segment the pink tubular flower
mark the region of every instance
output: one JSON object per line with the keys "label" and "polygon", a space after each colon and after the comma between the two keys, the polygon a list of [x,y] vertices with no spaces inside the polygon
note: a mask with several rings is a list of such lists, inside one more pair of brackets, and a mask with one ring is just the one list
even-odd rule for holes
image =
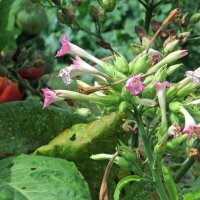
{"label": "pink tubular flower", "polygon": [[167,87],[170,87],[172,85],[167,81],[162,82],[154,81],[153,83],[155,86],[157,90],[164,89]]}
{"label": "pink tubular flower", "polygon": [[184,134],[188,134],[188,137],[191,138],[192,138],[194,134],[200,139],[200,125],[197,125],[194,119],[187,110],[183,107],[182,108],[181,106],[180,111],[184,116],[185,120],[185,126],[182,132]]}
{"label": "pink tubular flower", "polygon": [[78,76],[86,74],[92,74],[97,76],[105,81],[108,79],[108,76],[105,74],[97,70],[93,67],[85,62],[78,56],[76,56],[76,59],[72,59],[73,63],[73,64],[68,67],[61,69],[58,76],[62,78],[65,84],[70,84],[72,82],[72,78]]}
{"label": "pink tubular flower", "polygon": [[66,54],[74,54],[88,59],[95,63],[99,64],[100,66],[105,64],[103,63],[105,62],[103,62],[95,57],[86,52],[85,50],[70,42],[66,36],[64,35],[61,40],[61,45],[62,45],[60,50],[58,51],[57,52],[56,57],[60,57]]}
{"label": "pink tubular flower", "polygon": [[139,80],[143,77],[143,76],[142,72],[141,74],[139,74],[135,76],[132,76],[134,77],[128,79],[126,83],[125,87],[131,94],[135,96],[135,95],[139,94],[142,89],[144,88],[145,84]]}
{"label": "pink tubular flower", "polygon": [[162,82],[154,81],[153,84],[155,85],[156,89],[156,91],[158,99],[161,112],[162,120],[162,124],[166,124],[167,120],[166,119],[166,107],[165,92],[166,87],[170,87],[171,84],[169,82],[165,81],[161,83]]}
{"label": "pink tubular flower", "polygon": [[44,104],[43,108],[47,107],[52,103],[56,101],[64,100],[64,98],[60,97],[57,96],[56,92],[51,90],[48,88],[43,88],[42,91],[45,99],[44,100]]}

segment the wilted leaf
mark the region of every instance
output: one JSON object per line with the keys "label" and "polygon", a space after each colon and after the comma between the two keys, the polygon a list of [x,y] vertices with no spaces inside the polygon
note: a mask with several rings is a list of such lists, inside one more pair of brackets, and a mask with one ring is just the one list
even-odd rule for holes
{"label": "wilted leaf", "polygon": [[78,115],[67,112],[60,109],[52,106],[46,109],[42,109],[42,104],[34,102],[24,101],[16,102],[0,104],[0,157],[4,157],[8,155],[12,155],[18,153],[24,153],[34,151],[38,147],[42,145],[47,143],[56,136],[62,131],[70,127],[74,124],[80,122],[86,122],[83,118]]}
{"label": "wilted leaf", "polygon": [[3,200],[40,200],[38,199],[45,200],[89,200],[91,199],[87,183],[84,180],[82,176],[78,171],[73,163],[57,158],[52,158],[41,156],[19,155],[21,156],[7,158],[0,161],[0,199]]}

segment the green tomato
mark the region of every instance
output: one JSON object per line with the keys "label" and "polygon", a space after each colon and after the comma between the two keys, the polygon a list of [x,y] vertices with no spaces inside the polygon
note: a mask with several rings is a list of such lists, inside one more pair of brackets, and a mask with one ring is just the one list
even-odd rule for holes
{"label": "green tomato", "polygon": [[43,10],[39,9],[34,9],[32,10],[23,10],[18,13],[16,21],[17,25],[26,33],[30,34],[31,35],[39,34],[46,28],[48,20],[47,17],[46,13]]}

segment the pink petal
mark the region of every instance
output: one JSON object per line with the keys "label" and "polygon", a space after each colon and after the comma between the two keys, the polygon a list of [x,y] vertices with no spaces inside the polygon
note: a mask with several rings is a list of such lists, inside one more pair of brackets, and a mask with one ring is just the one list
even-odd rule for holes
{"label": "pink petal", "polygon": [[57,52],[56,57],[59,57],[64,55],[70,52],[71,46],[71,44],[65,35],[64,35],[61,40],[61,45],[62,43],[61,49],[58,51]]}

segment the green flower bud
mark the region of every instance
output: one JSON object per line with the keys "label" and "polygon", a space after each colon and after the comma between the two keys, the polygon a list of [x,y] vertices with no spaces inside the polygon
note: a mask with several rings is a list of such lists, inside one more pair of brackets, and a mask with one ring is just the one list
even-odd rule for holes
{"label": "green flower bud", "polygon": [[119,53],[115,53],[114,55],[114,59],[113,61],[115,66],[118,70],[119,71],[123,73],[127,73],[129,70],[128,63],[126,59],[123,55]]}
{"label": "green flower bud", "polygon": [[171,112],[169,116],[170,118],[171,123],[174,124],[179,124],[179,115],[176,113]]}
{"label": "green flower bud", "polygon": [[112,12],[114,9],[116,5],[116,0],[100,0],[100,3],[103,8],[103,10],[104,8],[106,12]]}
{"label": "green flower bud", "polygon": [[173,102],[169,104],[169,108],[172,112],[177,113],[179,113],[180,108],[183,106],[180,102]]}
{"label": "green flower bud", "polygon": [[165,54],[169,54],[170,53],[176,49],[177,49],[177,48],[179,44],[179,40],[175,39],[177,40],[174,40],[166,44],[166,46],[164,48],[164,52]]}
{"label": "green flower bud", "polygon": [[191,16],[190,21],[191,26],[192,25],[198,23],[200,20],[200,13],[195,13],[195,14]]}
{"label": "green flower bud", "polygon": [[167,145],[167,149],[173,149],[178,146],[189,137],[188,136],[187,134],[182,134],[184,135],[178,136],[178,137],[173,139],[169,141],[168,140],[166,147]]}
{"label": "green flower bud", "polygon": [[145,54],[143,55],[137,59],[135,63],[133,64],[132,62],[130,66],[129,64],[130,71],[132,72],[132,74],[136,75],[142,73],[146,73],[147,71],[151,66],[149,56],[148,54]]}
{"label": "green flower bud", "polygon": [[167,71],[167,75],[170,75],[175,71],[180,68],[183,64],[182,63],[180,64],[176,64],[169,67],[168,67]]}
{"label": "green flower bud", "polygon": [[195,88],[197,85],[198,84],[194,84],[190,82],[191,83],[189,83],[183,87],[177,92],[176,96],[180,98],[183,97],[184,97],[192,93],[193,91],[194,93]]}
{"label": "green flower bud", "polygon": [[190,35],[190,32],[185,32],[181,33],[177,35],[179,42],[180,45],[184,44],[187,40],[187,39]]}
{"label": "green flower bud", "polygon": [[177,84],[174,84],[174,85],[167,89],[166,94],[166,98],[168,101],[172,98],[177,94]]}
{"label": "green flower bud", "polygon": [[159,82],[164,82],[166,80],[167,74],[167,69],[166,65],[164,66],[157,71],[153,77],[153,80],[155,80]]}

